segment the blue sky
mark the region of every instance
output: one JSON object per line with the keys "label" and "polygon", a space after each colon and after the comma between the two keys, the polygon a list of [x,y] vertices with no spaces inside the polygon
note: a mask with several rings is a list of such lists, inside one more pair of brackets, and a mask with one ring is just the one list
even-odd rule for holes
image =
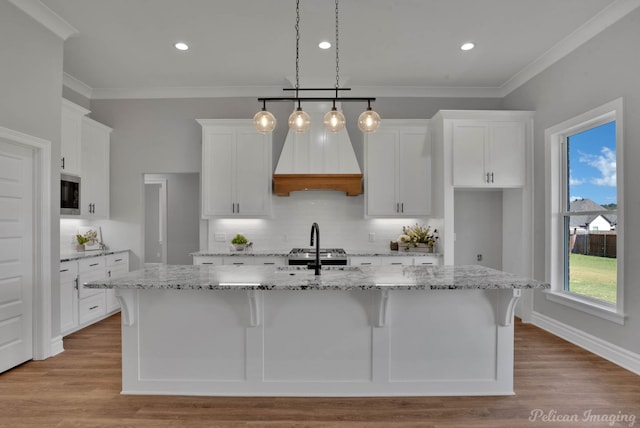
{"label": "blue sky", "polygon": [[615,122],[608,123],[574,135],[569,138],[569,159],[570,173],[569,196],[570,200],[583,198],[592,200],[599,204],[617,203],[616,188],[616,149]]}

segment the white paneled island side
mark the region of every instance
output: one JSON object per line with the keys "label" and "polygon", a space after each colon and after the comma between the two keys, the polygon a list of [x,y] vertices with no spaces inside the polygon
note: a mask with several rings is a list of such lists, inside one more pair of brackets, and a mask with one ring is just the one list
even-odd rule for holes
{"label": "white paneled island side", "polygon": [[88,288],[114,288],[122,306],[122,394],[137,394],[248,396],[417,396],[450,395],[513,395],[513,310],[523,289],[548,288],[548,284],[479,266],[385,266],[363,267],[348,266],[323,268],[321,275],[315,276],[313,270],[290,266],[174,266],[161,265],[146,268],[112,279],[85,284]]}

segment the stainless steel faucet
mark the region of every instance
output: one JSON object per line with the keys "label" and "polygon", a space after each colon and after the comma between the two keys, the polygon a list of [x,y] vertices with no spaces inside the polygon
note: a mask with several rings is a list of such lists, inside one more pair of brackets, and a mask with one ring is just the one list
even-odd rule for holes
{"label": "stainless steel faucet", "polygon": [[314,274],[319,276],[321,271],[320,252],[320,235],[318,223],[314,222],[311,227],[310,244],[312,247],[314,244],[314,230],[315,232],[315,259]]}

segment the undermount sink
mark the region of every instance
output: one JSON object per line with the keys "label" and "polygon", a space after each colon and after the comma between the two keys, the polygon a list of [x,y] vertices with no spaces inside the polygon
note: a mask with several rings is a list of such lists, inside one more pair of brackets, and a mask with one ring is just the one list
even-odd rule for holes
{"label": "undermount sink", "polygon": [[[344,271],[348,272],[361,271],[360,267],[354,266],[321,266],[321,271]],[[275,269],[278,271],[291,272],[302,271],[304,272],[313,271],[313,268],[309,268],[308,266],[280,266]]]}

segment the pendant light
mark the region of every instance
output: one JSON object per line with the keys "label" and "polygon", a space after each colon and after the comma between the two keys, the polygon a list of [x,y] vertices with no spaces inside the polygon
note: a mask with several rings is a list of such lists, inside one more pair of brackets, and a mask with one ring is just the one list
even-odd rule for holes
{"label": "pendant light", "polygon": [[381,120],[379,114],[371,109],[370,102],[369,102],[367,110],[360,114],[358,121],[358,125],[359,129],[363,132],[375,132],[379,128]]}
{"label": "pendant light", "polygon": [[[299,83],[300,59],[299,47],[300,37],[300,0],[296,0],[296,65],[295,88],[284,88],[283,91],[295,91],[295,97],[280,97],[258,98],[263,104],[263,108],[254,117],[254,125],[257,131],[263,133],[272,132],[276,124],[276,119],[266,108],[266,102],[283,101],[292,101],[297,103],[297,107],[289,117],[288,124],[290,129],[298,133],[306,132],[311,127],[311,120],[309,114],[302,110],[301,102],[332,102],[332,109],[325,114],[323,122],[326,129],[331,132],[337,132],[344,129],[346,122],[344,114],[337,109],[336,102],[368,102],[368,109],[360,115],[358,122],[358,128],[364,132],[375,132],[380,125],[380,116],[371,109],[371,102],[377,99],[370,97],[343,97],[339,96],[340,91],[348,91],[352,88],[341,88],[339,80],[339,0],[335,0],[336,72],[335,88],[300,88]],[[333,97],[300,97],[299,92],[304,91],[331,91],[336,93]]]}
{"label": "pendant light", "polygon": [[[344,129],[346,121],[344,114],[336,109],[336,103],[334,98],[332,108],[329,112],[325,114],[323,123],[325,128],[326,129],[331,132],[337,132]],[[339,15],[338,0],[335,1],[335,41],[336,63],[336,82],[335,86],[336,94],[336,99],[338,96],[338,92],[340,87],[339,82]]]}
{"label": "pendant light", "polygon": [[266,109],[266,102],[263,102],[263,109],[256,114],[253,119],[254,126],[259,133],[267,134],[273,131],[277,123],[277,121],[274,115]]}

